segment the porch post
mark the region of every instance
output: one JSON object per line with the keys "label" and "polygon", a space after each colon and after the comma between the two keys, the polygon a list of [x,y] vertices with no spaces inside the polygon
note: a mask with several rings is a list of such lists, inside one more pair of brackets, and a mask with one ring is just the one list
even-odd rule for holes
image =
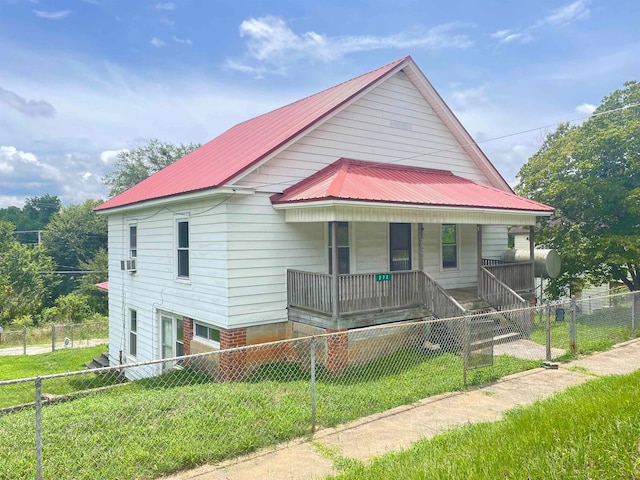
{"label": "porch post", "polygon": [[530,253],[531,271],[530,288],[532,292],[535,292],[535,249],[534,234],[534,230],[535,226],[531,225],[529,228],[529,247]]}
{"label": "porch post", "polygon": [[332,268],[332,319],[337,323],[339,312],[339,294],[338,271],[338,241],[337,222],[333,220],[331,229],[332,231],[332,250],[331,248],[332,256],[331,260]]}
{"label": "porch post", "polygon": [[424,270],[424,223],[418,223],[418,267],[419,270],[422,271]]}
{"label": "porch post", "polygon": [[478,296],[482,299],[483,289],[483,284],[482,267],[483,263],[482,240],[482,225],[478,223],[476,227],[477,233],[477,274],[478,292]]}

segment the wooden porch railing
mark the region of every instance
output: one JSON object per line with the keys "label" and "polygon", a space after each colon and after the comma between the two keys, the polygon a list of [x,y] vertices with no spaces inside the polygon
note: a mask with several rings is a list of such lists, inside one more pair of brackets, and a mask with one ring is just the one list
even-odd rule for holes
{"label": "wooden porch railing", "polygon": [[386,272],[389,276],[389,280],[383,281],[376,281],[376,274],[351,274],[338,276],[339,290],[339,313],[345,314],[378,310],[415,307],[422,304],[421,294],[418,281],[420,272],[416,271],[395,271],[393,272]]}
{"label": "wooden porch railing", "polygon": [[516,292],[532,291],[533,287],[532,283],[533,277],[533,263],[494,263],[483,259],[483,263],[488,262],[483,267],[500,281]]}
{"label": "wooden porch railing", "polygon": [[465,310],[441,285],[425,272],[419,272],[423,275],[424,287],[423,291],[424,297],[424,305],[431,311],[433,315],[439,318],[451,318],[463,316],[465,314]]}
{"label": "wooden porch railing", "polygon": [[332,280],[331,275],[307,272],[295,270],[287,270],[287,301],[289,306],[299,307],[327,314],[332,314]]}
{"label": "wooden porch railing", "polygon": [[[376,274],[338,275],[339,302],[338,309],[339,314],[347,314],[418,307],[424,307],[439,318],[449,318],[463,316],[465,312],[464,308],[429,275],[421,271],[396,271],[387,273],[390,279],[385,281],[376,281]],[[333,298],[331,275],[306,272],[288,269],[287,278],[287,289],[288,305],[331,315]]]}
{"label": "wooden porch railing", "polygon": [[[527,301],[518,294],[489,270],[490,267],[481,267],[481,290],[483,299],[497,310],[503,312],[504,316],[513,323],[524,336],[528,338],[531,328],[528,311],[525,310],[528,305]],[[531,265],[529,264],[519,264],[522,265]]]}

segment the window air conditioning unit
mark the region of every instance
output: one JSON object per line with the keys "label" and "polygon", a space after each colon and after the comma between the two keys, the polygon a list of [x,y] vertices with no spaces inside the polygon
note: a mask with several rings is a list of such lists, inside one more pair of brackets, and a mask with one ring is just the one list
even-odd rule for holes
{"label": "window air conditioning unit", "polygon": [[121,270],[126,271],[131,273],[136,271],[136,259],[127,259],[125,260],[121,260]]}

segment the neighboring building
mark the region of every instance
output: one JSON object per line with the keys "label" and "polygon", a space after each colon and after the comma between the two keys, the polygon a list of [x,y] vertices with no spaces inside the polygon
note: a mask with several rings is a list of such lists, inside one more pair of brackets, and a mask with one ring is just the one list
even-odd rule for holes
{"label": "neighboring building", "polygon": [[468,288],[486,300],[504,285],[497,277],[510,285],[511,304],[523,300],[514,291],[531,291],[533,282],[532,264],[511,265],[506,276],[499,267],[483,266],[483,259],[497,260],[507,248],[507,225],[535,225],[536,217],[550,215],[553,208],[516,196],[409,56],[354,79],[238,125],[183,158],[97,208],[109,218],[109,252],[110,362],[148,360],[390,322],[433,316],[454,316],[464,310],[453,297]]}

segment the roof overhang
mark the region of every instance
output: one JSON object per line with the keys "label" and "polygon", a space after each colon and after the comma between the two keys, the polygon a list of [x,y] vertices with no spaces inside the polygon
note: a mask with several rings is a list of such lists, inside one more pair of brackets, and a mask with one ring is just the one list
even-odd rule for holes
{"label": "roof overhang", "polygon": [[240,195],[251,195],[255,193],[255,189],[251,188],[236,186],[230,187],[226,187],[208,189],[204,190],[167,197],[163,197],[145,201],[104,209],[98,208],[94,210],[97,214],[111,214],[122,213],[145,208],[160,207],[165,207],[173,204],[205,199],[210,197]]}
{"label": "roof overhang", "polygon": [[496,225],[535,225],[537,216],[550,216],[552,212],[547,212],[467,207],[456,207],[425,205],[337,200],[322,200],[309,202],[274,204],[273,208],[284,213],[285,221],[291,223],[344,221],[349,222],[433,223],[477,224]]}

